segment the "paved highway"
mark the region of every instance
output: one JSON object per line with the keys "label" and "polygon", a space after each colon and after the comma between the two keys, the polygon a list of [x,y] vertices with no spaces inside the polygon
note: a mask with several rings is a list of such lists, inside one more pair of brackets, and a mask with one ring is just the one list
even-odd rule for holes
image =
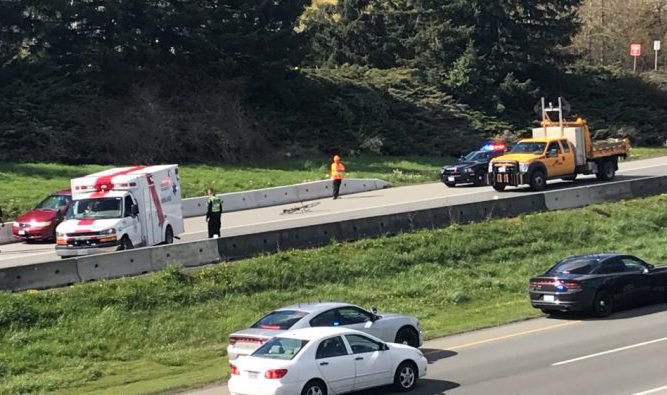
{"label": "paved highway", "polygon": [[[667,394],[667,330],[667,305],[661,304],[617,313],[606,319],[563,319],[543,318],[431,341],[425,344],[423,350],[429,361],[429,372],[413,393],[417,395],[447,394],[452,395],[533,395],[630,395]],[[186,393],[189,395],[229,394],[224,386]],[[355,395],[374,395],[394,393],[389,387],[355,393]]]}
{"label": "paved highway", "polygon": [[[303,226],[412,210],[446,206],[461,203],[488,200],[530,193],[526,188],[514,189],[510,188],[507,192],[499,193],[488,187],[479,187],[463,186],[455,188],[447,188],[441,182],[395,188],[345,196],[339,200],[324,199],[315,202],[320,204],[306,213],[283,214],[284,209],[299,206],[292,204],[223,214],[223,236],[230,236]],[[44,262],[58,259],[51,244],[19,244],[0,246],[0,268]],[[652,159],[622,163],[616,181],[649,176],[667,175],[667,156]],[[185,219],[185,233],[180,241],[189,241],[206,238],[206,224],[203,217]],[[594,176],[584,176],[573,182],[551,181],[548,190],[584,187],[598,182]]]}

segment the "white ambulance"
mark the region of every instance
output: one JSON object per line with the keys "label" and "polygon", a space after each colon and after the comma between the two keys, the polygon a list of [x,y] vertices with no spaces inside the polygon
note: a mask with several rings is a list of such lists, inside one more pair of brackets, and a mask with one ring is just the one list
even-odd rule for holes
{"label": "white ambulance", "polygon": [[56,228],[56,253],[62,257],[80,256],[103,252],[131,249],[137,247],[173,243],[174,237],[184,232],[184,225],[181,204],[181,192],[177,165],[143,166],[112,169],[71,180],[71,189],[73,201],[66,215],[66,219]]}

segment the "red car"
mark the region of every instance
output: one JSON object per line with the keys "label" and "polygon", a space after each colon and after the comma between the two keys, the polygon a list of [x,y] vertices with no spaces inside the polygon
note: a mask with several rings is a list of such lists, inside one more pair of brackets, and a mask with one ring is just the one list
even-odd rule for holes
{"label": "red car", "polygon": [[64,219],[64,217],[72,201],[71,190],[62,190],[51,195],[45,199],[32,210],[18,217],[15,221],[12,227],[12,232],[14,236],[24,241],[55,240],[55,229]]}

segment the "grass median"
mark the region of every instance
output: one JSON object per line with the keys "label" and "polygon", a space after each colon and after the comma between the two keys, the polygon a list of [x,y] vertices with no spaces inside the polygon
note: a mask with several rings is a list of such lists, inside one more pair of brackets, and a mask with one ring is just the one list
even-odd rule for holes
{"label": "grass median", "polygon": [[[218,191],[230,192],[279,186],[326,179],[329,158],[322,156],[313,156],[304,158],[283,158],[251,164],[210,166],[206,165],[181,165],[181,180],[184,197],[204,196],[207,187],[212,186]],[[17,164],[0,163],[0,206],[4,210],[6,219],[12,219],[33,207],[49,194],[57,190],[69,188],[70,179],[112,167],[100,165],[84,165],[74,166],[58,164],[32,163]],[[452,163],[454,159],[431,156],[394,157],[363,154],[343,159],[348,171],[347,177],[362,178],[379,178],[387,181],[396,186],[438,181],[440,167],[445,164]],[[631,160],[667,155],[667,147],[633,147]]]}
{"label": "grass median", "polygon": [[490,326],[538,315],[527,303],[527,280],[564,256],[604,251],[621,251],[638,255],[656,264],[667,263],[667,195],[597,206],[576,210],[525,215],[514,219],[498,220],[344,244],[334,243],[319,249],[286,252],[215,266],[184,274],[174,268],[139,278],[84,284],[58,290],[0,294],[0,394],[56,393],[63,394],[153,394],[196,386],[224,379],[227,375],[226,342],[228,333],[247,326],[268,310],[302,301],[339,300],[417,316],[429,338]]}

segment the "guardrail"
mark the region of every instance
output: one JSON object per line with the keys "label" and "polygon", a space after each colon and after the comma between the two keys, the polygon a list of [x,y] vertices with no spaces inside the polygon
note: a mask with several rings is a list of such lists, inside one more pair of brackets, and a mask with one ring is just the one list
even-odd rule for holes
{"label": "guardrail", "polygon": [[39,289],[64,286],[80,282],[139,275],[163,269],[170,264],[179,264],[185,267],[195,267],[227,260],[246,258],[261,254],[294,249],[312,248],[328,244],[331,240],[348,241],[390,235],[424,229],[440,228],[455,223],[468,223],[497,218],[506,218],[532,212],[577,208],[593,204],[650,196],[667,192],[667,175],[626,181],[606,183],[567,190],[530,194],[480,202],[393,213],[376,216],[266,232],[126,251],[121,253],[105,254],[10,268],[0,270],[0,289],[5,290]]}

